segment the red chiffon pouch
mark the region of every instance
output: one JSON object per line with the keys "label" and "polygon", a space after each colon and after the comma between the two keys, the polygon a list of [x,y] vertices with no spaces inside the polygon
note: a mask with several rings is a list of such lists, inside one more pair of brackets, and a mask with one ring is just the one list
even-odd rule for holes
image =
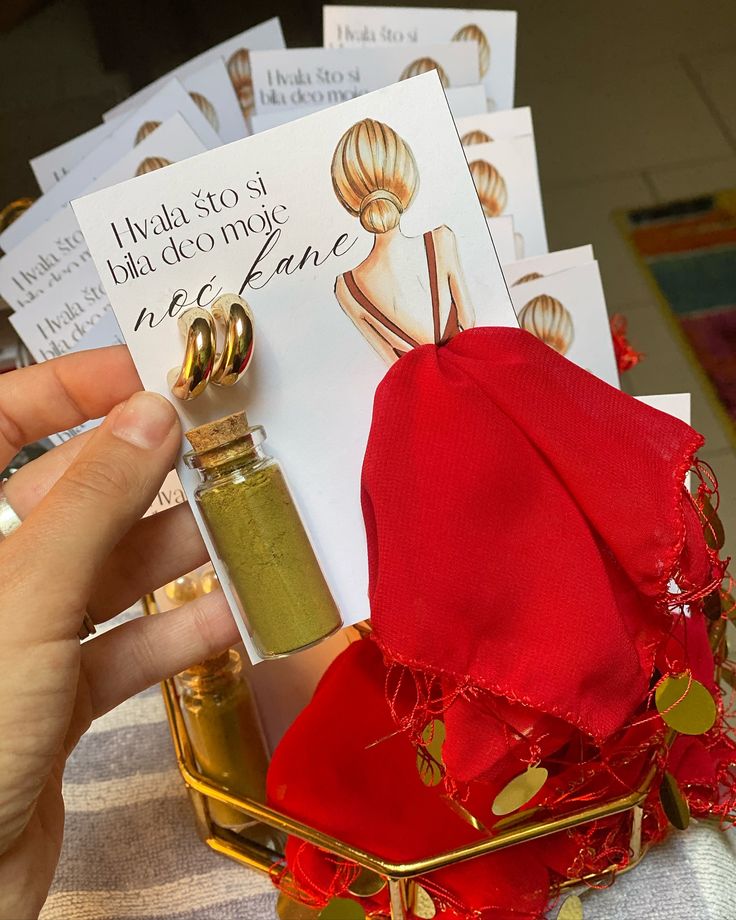
{"label": "red chiffon pouch", "polygon": [[[536,760],[558,745],[560,733],[577,729],[599,743],[623,726],[647,694],[656,652],[672,628],[668,587],[673,578],[686,593],[718,580],[684,479],[703,438],[687,425],[620,392],[575,365],[526,332],[517,329],[479,328],[463,332],[443,347],[420,347],[394,364],[378,388],[363,471],[362,498],[367,533],[372,625],[387,660],[400,666],[390,684],[413,682],[416,694],[408,708],[393,707],[397,723],[417,739],[428,718],[442,710],[447,732],[445,759],[448,774],[459,782],[498,778],[504,771],[498,748],[502,740],[516,765]],[[488,732],[491,744],[478,743]]]}
{"label": "red chiffon pouch", "polygon": [[[327,670],[311,702],[287,732],[275,752],[268,772],[268,804],[329,834],[390,861],[407,862],[435,855],[484,838],[448,805],[442,786],[430,788],[421,781],[417,768],[417,751],[404,733],[397,733],[385,695],[386,666],[375,642],[363,639],[350,645]],[[540,917],[549,895],[549,875],[540,856],[540,844],[533,842],[433,873],[422,881],[438,903],[448,905],[437,917],[477,916],[489,920]],[[358,868],[292,837],[287,848],[287,862],[297,898],[319,907],[345,893]],[[365,903],[366,908],[388,907],[388,892],[384,890],[374,899]]]}
{"label": "red chiffon pouch", "polygon": [[[370,601],[374,639],[355,643],[335,661],[274,754],[268,777],[269,804],[329,834],[388,860],[410,863],[486,837],[463,817],[449,797],[489,825],[495,795],[527,765],[544,761],[550,779],[526,807],[548,814],[635,791],[653,762],[691,781],[702,798],[690,804],[710,811],[732,778],[733,751],[720,730],[675,746],[666,765],[665,726],[650,704],[657,675],[686,670],[715,692],[701,597],[719,584],[723,568],[705,543],[698,514],[683,484],[701,437],[688,426],[610,387],[520,329],[466,330],[443,347],[422,347],[400,358],[378,388],[363,472],[362,495],[368,543]],[[630,820],[619,816],[433,872],[421,880],[439,908],[438,917],[541,917],[550,892],[561,881],[628,861]],[[288,868],[299,899],[320,906],[346,892],[359,869],[309,844],[292,839],[287,849]],[[416,765],[424,727],[437,717],[445,722],[442,784],[425,786]],[[654,790],[645,819],[644,840],[657,840],[667,826]],[[374,912],[387,908],[385,889],[365,905]]]}
{"label": "red chiffon pouch", "polygon": [[[409,863],[487,838],[487,830],[473,828],[453,805],[443,785],[425,786],[417,768],[417,751],[404,732],[397,733],[385,691],[389,670],[376,643],[367,639],[351,644],[328,669],[309,704],[287,732],[274,754],[268,773],[268,804],[323,832],[387,860]],[[441,920],[529,920],[544,917],[549,899],[564,881],[603,872],[613,865],[626,866],[630,858],[631,814],[625,813],[421,875],[416,879],[426,889]],[[586,778],[581,786],[577,750],[571,758],[559,753],[548,782],[526,809],[543,809],[548,818],[569,804],[572,789],[587,804],[630,793],[639,783],[643,771],[651,766],[653,750],[662,749],[664,726],[657,714],[639,721],[597,750],[597,758],[583,765]],[[719,785],[723,815],[734,805],[723,797],[723,783],[733,783],[734,745],[716,730],[703,737],[678,739],[667,762],[658,764],[676,777],[694,813],[718,813]],[[286,872],[278,880],[286,894],[317,909],[340,897],[352,897],[350,887],[359,874],[359,866],[293,837],[286,846]],[[645,844],[662,839],[667,827],[655,782],[645,808],[641,842]],[[498,788],[477,782],[469,788],[463,807],[490,824],[492,799]],[[387,888],[362,901],[368,916],[388,914]]]}

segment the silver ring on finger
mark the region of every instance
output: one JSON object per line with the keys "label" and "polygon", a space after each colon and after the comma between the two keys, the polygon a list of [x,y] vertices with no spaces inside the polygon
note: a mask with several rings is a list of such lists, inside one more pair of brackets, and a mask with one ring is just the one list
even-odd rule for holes
{"label": "silver ring on finger", "polygon": [[10,504],[6,496],[4,486],[4,480],[0,485],[0,540],[5,539],[11,535],[21,524],[21,520]]}

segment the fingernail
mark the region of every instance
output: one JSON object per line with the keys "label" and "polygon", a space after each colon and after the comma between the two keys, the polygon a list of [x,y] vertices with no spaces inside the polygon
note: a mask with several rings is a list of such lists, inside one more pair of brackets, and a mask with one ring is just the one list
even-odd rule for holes
{"label": "fingernail", "polygon": [[148,450],[154,450],[162,445],[171,431],[176,421],[176,413],[169,401],[159,394],[142,391],[131,396],[113,420],[111,430],[115,436],[137,447]]}

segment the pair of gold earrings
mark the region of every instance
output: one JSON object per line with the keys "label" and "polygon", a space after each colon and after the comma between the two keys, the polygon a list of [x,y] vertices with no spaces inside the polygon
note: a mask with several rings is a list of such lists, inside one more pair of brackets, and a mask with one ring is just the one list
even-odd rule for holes
{"label": "pair of gold earrings", "polygon": [[[170,371],[167,380],[172,393],[178,400],[187,401],[197,398],[211,384],[222,387],[231,387],[240,380],[251,362],[254,350],[254,321],[252,313],[246,301],[234,294],[224,294],[217,298],[209,311],[198,307],[189,308],[179,318],[179,327],[185,338],[185,354],[181,366]],[[222,350],[218,352],[218,326],[222,328],[223,334]]]}

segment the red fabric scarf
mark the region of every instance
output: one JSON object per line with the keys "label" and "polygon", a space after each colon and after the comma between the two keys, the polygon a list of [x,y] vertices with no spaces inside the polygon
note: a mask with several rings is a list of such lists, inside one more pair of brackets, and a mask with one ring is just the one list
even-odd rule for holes
{"label": "red fabric scarf", "polygon": [[[371,610],[375,641],[356,642],[335,661],[277,749],[269,771],[268,794],[270,804],[341,839],[390,860],[413,861],[484,837],[447,805],[448,792],[489,827],[495,793],[529,763],[544,761],[550,779],[529,804],[547,814],[628,793],[637,788],[653,762],[681,777],[696,815],[734,807],[734,746],[717,726],[703,738],[678,738],[665,765],[664,724],[650,706],[653,676],[688,669],[714,692],[713,667],[698,592],[720,581],[721,568],[705,544],[698,516],[683,481],[702,438],[688,426],[608,386],[521,330],[477,328],[460,334],[445,346],[417,348],[395,363],[378,389],[364,466],[362,494],[368,542]],[[602,820],[436,872],[422,880],[438,905],[437,918],[479,917],[485,920],[542,917],[551,885],[628,862],[630,816]],[[319,906],[344,893],[358,868],[300,841],[290,840],[286,859],[297,899]],[[445,719],[445,783],[428,789],[418,775],[416,742],[430,717]],[[644,840],[657,841],[667,828],[654,782],[645,811]],[[684,617],[667,592],[674,579],[692,614]],[[386,891],[363,905],[371,911],[386,910]]]}
{"label": "red fabric scarf", "polygon": [[[703,438],[687,425],[620,392],[575,365],[526,332],[517,329],[479,328],[466,331],[443,347],[425,346],[406,355],[391,368],[376,392],[373,422],[363,468],[362,500],[367,531],[372,625],[387,660],[441,680],[447,730],[446,759],[449,772],[463,782],[496,772],[498,763],[477,750],[477,731],[496,719],[499,705],[514,736],[557,734],[561,722],[601,741],[625,723],[647,693],[656,649],[671,627],[666,588],[674,575],[685,588],[706,584],[713,576],[698,517],[684,488],[685,474]],[[417,705],[396,715],[401,724],[416,733],[426,722],[433,690],[419,687]],[[540,756],[534,745],[522,743],[518,758],[529,763]]]}

